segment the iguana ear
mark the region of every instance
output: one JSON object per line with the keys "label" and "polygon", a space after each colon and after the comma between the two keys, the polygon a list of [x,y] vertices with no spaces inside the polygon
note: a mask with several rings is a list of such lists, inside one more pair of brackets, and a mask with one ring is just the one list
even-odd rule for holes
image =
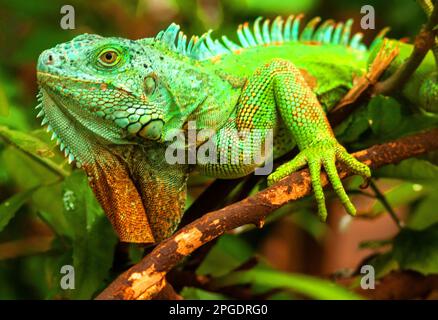
{"label": "iguana ear", "polygon": [[99,151],[99,155],[93,164],[84,165],[85,170],[90,178],[90,184],[105,212],[112,224],[121,241],[140,243],[154,243],[159,242],[171,235],[177,227],[184,211],[186,192],[187,168],[180,165],[171,165],[166,162],[164,157],[165,151],[163,146],[157,144],[148,148],[140,145],[126,145],[103,148]]}

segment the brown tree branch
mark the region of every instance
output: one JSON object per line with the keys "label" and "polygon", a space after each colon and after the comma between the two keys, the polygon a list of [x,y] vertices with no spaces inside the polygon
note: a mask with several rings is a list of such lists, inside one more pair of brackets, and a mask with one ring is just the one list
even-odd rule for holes
{"label": "brown tree branch", "polygon": [[[291,175],[272,186],[250,197],[219,210],[208,213],[183,228],[171,237],[161,243],[148,255],[138,263],[122,274],[99,295],[96,299],[150,299],[155,297],[166,284],[165,275],[185,257],[189,255],[198,248],[228,231],[247,224],[254,224],[261,227],[269,213],[289,202],[303,197],[310,194],[312,190],[308,169],[304,169]],[[368,165],[373,169],[438,149],[438,128],[429,131],[406,137],[380,145],[376,145],[372,147],[354,154],[357,159]],[[350,175],[345,166],[339,165],[338,170],[341,179]],[[328,186],[328,181],[326,174],[322,172],[321,179],[323,186]]]}
{"label": "brown tree branch", "polygon": [[385,39],[376,57],[371,65],[368,73],[354,80],[354,85],[351,89],[328,114],[331,124],[334,126],[340,123],[350,114],[361,105],[360,102],[366,101],[377,95],[391,95],[402,90],[407,81],[420,65],[429,51],[437,46],[436,41],[436,37],[438,34],[438,30],[434,27],[438,25],[438,5],[433,8],[430,14],[427,22],[421,29],[415,38],[413,51],[409,57],[397,68],[393,74],[386,79],[378,81],[383,72],[388,68],[399,52],[398,46],[393,48],[389,40]]}
{"label": "brown tree branch", "polygon": [[376,83],[373,88],[372,93],[374,95],[382,94],[386,95],[391,94],[396,90],[400,90],[419,66],[425,57],[429,50],[433,48],[435,44],[435,38],[438,32],[435,28],[438,24],[438,5],[434,7],[434,8],[426,24],[422,28],[416,37],[414,43],[414,48],[410,56],[390,77],[383,81]]}

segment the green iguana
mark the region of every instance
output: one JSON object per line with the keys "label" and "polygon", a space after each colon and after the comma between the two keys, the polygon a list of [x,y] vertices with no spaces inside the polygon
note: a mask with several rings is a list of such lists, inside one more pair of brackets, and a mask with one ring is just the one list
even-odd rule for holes
{"label": "green iguana", "polygon": [[[178,225],[184,210],[187,178],[192,169],[213,177],[234,178],[250,174],[273,154],[274,159],[298,145],[300,152],[293,160],[281,166],[267,178],[270,185],[308,164],[320,218],[325,221],[327,214],[319,173],[323,166],[335,191],[349,214],[354,215],[356,211],[344,189],[335,166],[336,161],[342,162],[354,173],[370,179],[370,168],[355,159],[337,142],[325,113],[333,108],[352,87],[354,77],[366,74],[370,50],[361,42],[362,33],[351,36],[352,19],[343,24],[328,20],[318,26],[321,18],[314,18],[300,31],[300,16],[278,17],[272,21],[257,18],[251,31],[248,22],[238,27],[237,34],[240,45],[224,37],[214,40],[209,32],[189,40],[174,23],[155,37],[136,40],[85,34],[43,52],[38,59],[39,107],[43,125],[47,124],[70,162],[74,161],[86,171],[90,184],[121,240],[128,242],[155,243],[171,235]],[[427,108],[438,103],[436,75],[430,72],[413,78],[405,87],[413,89],[403,95],[414,104]],[[169,150],[201,149],[207,145],[217,148],[214,155],[210,149],[204,154],[219,161],[169,161]],[[194,122],[197,132],[204,130],[204,135],[191,144],[184,139],[176,143],[171,133],[176,131],[188,134]],[[370,47],[377,47],[382,38],[382,33]],[[408,53],[411,46],[400,44]],[[244,135],[258,132],[248,140]],[[245,162],[246,157],[259,160]],[[430,55],[425,63],[432,63]],[[272,143],[267,139],[271,133]]]}

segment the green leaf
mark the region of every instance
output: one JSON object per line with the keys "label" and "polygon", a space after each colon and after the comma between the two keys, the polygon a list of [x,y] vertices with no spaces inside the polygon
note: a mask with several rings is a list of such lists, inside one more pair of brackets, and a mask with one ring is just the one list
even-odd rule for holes
{"label": "green leaf", "polygon": [[64,235],[71,234],[71,231],[67,224],[63,211],[62,196],[62,189],[61,182],[58,175],[51,170],[37,162],[16,148],[9,146],[7,150],[0,155],[0,162],[8,173],[9,183],[16,185],[18,190],[26,190],[36,185],[42,185],[39,189],[35,191],[29,204],[29,208],[32,213],[38,213],[41,218],[59,235]]}
{"label": "green leaf", "polygon": [[62,213],[60,214],[52,214],[47,211],[43,210],[39,210],[41,211],[37,211],[38,216],[52,229],[57,236],[62,237],[66,237],[71,238],[71,233],[68,225],[64,215]]}
{"label": "green leaf", "polygon": [[374,171],[373,175],[377,177],[395,178],[405,180],[414,180],[416,181],[421,180],[438,179],[438,166],[435,165],[428,161],[415,158],[411,158],[403,161],[397,164],[391,164]]}
{"label": "green leaf", "polygon": [[53,158],[54,154],[50,146],[46,144],[41,140],[36,138],[29,134],[19,131],[10,129],[4,126],[0,126],[0,136],[2,137],[19,148],[23,151],[40,157]]}
{"label": "green leaf", "polygon": [[361,299],[361,297],[329,281],[301,274],[286,273],[278,271],[259,268],[255,268],[248,271],[235,272],[218,279],[214,282],[222,287],[233,285],[252,284],[261,285],[272,288],[276,288],[289,289],[314,299],[347,300],[354,300]]}
{"label": "green leaf", "polygon": [[335,129],[335,133],[340,143],[344,144],[353,142],[357,141],[362,134],[369,128],[368,116],[366,108],[363,108],[358,110],[349,117],[338,126]]}
{"label": "green leaf", "polygon": [[402,106],[398,101],[390,97],[376,96],[365,106],[359,109],[334,130],[339,141],[343,144],[348,143],[350,148],[357,150],[365,148],[375,144],[395,139],[424,130],[437,127],[438,121],[438,117],[431,117],[424,114],[414,113],[405,105]]}
{"label": "green leaf", "polygon": [[182,295],[184,299],[189,300],[227,300],[229,299],[225,296],[217,293],[211,292],[197,288],[191,287],[184,287],[180,293],[180,295]]}
{"label": "green leaf", "polygon": [[[411,203],[417,199],[421,198],[427,191],[420,185],[407,182],[405,183],[401,183],[385,191],[384,195],[392,208],[395,208]],[[380,201],[376,200],[374,205],[372,206],[370,216],[375,216],[386,211],[383,205]]]}
{"label": "green leaf", "polygon": [[225,234],[218,241],[208,254],[196,271],[197,275],[209,275],[216,277],[224,275],[238,267],[246,261],[252,256],[253,252],[252,248],[247,243],[237,236]]}
{"label": "green leaf", "polygon": [[22,207],[25,202],[29,200],[32,195],[39,187],[35,187],[30,189],[23,192],[18,193],[14,195],[2,203],[0,205],[0,232],[6,227],[10,220],[14,217],[18,210]]}
{"label": "green leaf", "polygon": [[[425,197],[414,209],[409,218],[408,225],[411,228],[417,230],[421,230],[426,228],[433,224],[438,223],[438,214],[437,210],[438,196],[436,192],[432,191],[430,195]],[[438,186],[435,186],[434,190],[437,190]]]}
{"label": "green leaf", "polygon": [[420,131],[429,129],[437,127],[438,123],[438,117],[431,117],[425,114],[413,113],[415,114],[408,114],[404,116],[401,122],[399,127],[391,133],[389,133],[387,139],[393,139],[402,136],[404,136],[416,133]]}
{"label": "green leaf", "polygon": [[368,121],[374,134],[380,136],[385,135],[394,131],[400,124],[402,116],[401,115],[401,107],[399,103],[394,98],[383,96],[377,96],[370,100],[368,107]]}
{"label": "green leaf", "polygon": [[54,153],[49,145],[45,143],[41,140],[29,134],[19,131],[10,129],[4,126],[0,126],[0,138],[5,139],[8,143],[13,145],[35,160],[46,166],[46,167],[55,172],[59,175],[63,177],[67,176],[68,172],[64,170],[56,163],[50,159],[54,157]]}
{"label": "green leaf", "polygon": [[72,229],[73,261],[73,265],[75,269],[75,285],[76,289],[71,292],[71,298],[82,299],[90,299],[104,284],[104,280],[108,277],[110,269],[112,265],[114,249],[117,242],[117,238],[109,222],[88,185],[87,178],[83,172],[77,171],[64,181],[63,195],[64,211],[69,227]]}
{"label": "green leaf", "polygon": [[4,89],[3,88],[3,87],[0,83],[0,116],[7,116],[9,113],[9,103]]}
{"label": "green leaf", "polygon": [[393,255],[399,264],[401,269],[417,271],[425,275],[438,273],[438,223],[437,223],[423,230],[414,230],[406,228],[401,231],[394,240],[393,249]]}

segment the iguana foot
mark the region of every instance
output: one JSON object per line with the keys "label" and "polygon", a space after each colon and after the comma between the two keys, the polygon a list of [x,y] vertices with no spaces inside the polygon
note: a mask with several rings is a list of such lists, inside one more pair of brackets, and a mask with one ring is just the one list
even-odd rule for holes
{"label": "iguana foot", "polygon": [[356,215],[356,210],[345,191],[337,171],[335,164],[337,160],[346,165],[352,173],[362,176],[366,184],[371,177],[371,173],[369,167],[360,162],[347,152],[344,147],[339,144],[336,140],[331,141],[323,141],[304,149],[292,160],[282,165],[268,177],[268,185],[271,185],[308,164],[313,188],[318,207],[318,214],[321,220],[325,221],[327,217],[327,212],[323,190],[320,177],[321,165],[323,165],[334,190],[340,199],[349,214]]}

